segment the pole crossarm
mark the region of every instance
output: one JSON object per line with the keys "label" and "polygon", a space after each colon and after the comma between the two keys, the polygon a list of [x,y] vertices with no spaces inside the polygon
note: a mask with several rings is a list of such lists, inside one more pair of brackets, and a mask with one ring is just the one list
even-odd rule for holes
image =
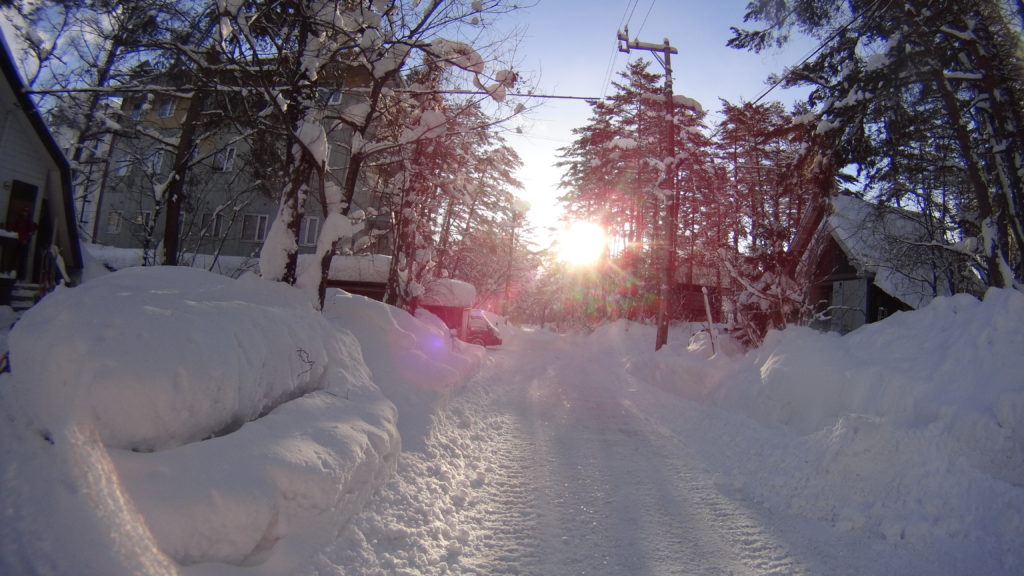
{"label": "pole crossarm", "polygon": [[[668,39],[664,39],[663,44],[659,44],[643,42],[636,40],[629,40],[628,33],[628,26],[626,26],[624,31],[617,32],[617,38],[620,43],[618,48],[620,52],[628,53],[632,50],[637,50],[650,51],[654,53],[671,54],[678,54],[678,50],[671,46]],[[666,62],[661,62],[664,66]]]}

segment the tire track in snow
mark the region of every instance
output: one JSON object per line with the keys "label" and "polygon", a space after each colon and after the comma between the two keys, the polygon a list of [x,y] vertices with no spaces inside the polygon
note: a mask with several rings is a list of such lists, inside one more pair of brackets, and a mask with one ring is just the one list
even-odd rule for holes
{"label": "tire track in snow", "polygon": [[473,533],[472,542],[460,559],[460,574],[529,574],[538,544],[535,527],[537,515],[529,467],[522,464],[530,459],[533,447],[522,435],[511,418],[489,408],[490,390],[485,386],[464,392],[452,407],[455,413],[465,413],[464,425],[476,429],[473,435],[476,442],[463,453],[481,463],[478,474],[471,482],[474,493],[458,514],[459,522]]}
{"label": "tire track in snow", "polygon": [[629,399],[630,375],[621,374],[623,385],[609,390],[599,384],[610,381],[607,362],[581,355],[571,336],[554,339],[545,334],[546,340],[527,342],[519,353],[532,361],[494,367],[505,375],[487,411],[510,413],[535,450],[521,465],[529,470],[538,511],[536,528],[541,535],[535,574],[683,574],[706,573],[755,574],[800,574],[805,570],[763,530],[756,517],[716,491],[710,474],[698,469],[682,443],[636,409]]}
{"label": "tire track in snow", "polygon": [[683,441],[655,419],[673,411],[664,407],[655,414],[632,403],[630,375],[623,373],[615,390],[599,384],[616,378],[606,373],[609,363],[581,355],[572,337],[522,336],[503,350],[493,350],[482,373],[454,396],[448,408],[439,415],[425,452],[403,453],[398,472],[366,510],[344,532],[336,545],[318,557],[306,574],[379,576],[596,574],[601,575],[800,574],[806,571],[763,529],[756,516],[716,490],[712,475],[701,468]]}
{"label": "tire track in snow", "polygon": [[535,511],[528,468],[521,466],[532,451],[507,415],[489,409],[490,393],[488,386],[471,386],[457,393],[446,410],[437,416],[424,452],[403,452],[397,472],[366,509],[342,532],[337,543],[314,559],[305,573],[313,575],[350,576],[398,576],[530,574],[532,553],[538,546],[534,525]]}
{"label": "tire track in snow", "polygon": [[[700,466],[700,460],[687,445],[686,440],[670,432],[668,427],[658,422],[657,416],[665,417],[663,405],[640,408],[628,400],[623,404],[634,416],[638,425],[644,429],[644,435],[661,446],[666,453],[675,456],[664,463],[685,487],[686,503],[725,544],[731,557],[741,568],[733,573],[742,574],[746,569],[761,575],[794,575],[807,573],[807,569],[780,543],[778,543],[755,511],[750,509],[743,503],[729,498],[719,490],[713,474]],[[689,409],[675,414],[674,418],[686,418]],[[683,401],[668,397],[668,402],[677,401],[682,409]],[[630,375],[625,375],[626,380],[637,386]],[[652,397],[666,399],[659,393]]]}

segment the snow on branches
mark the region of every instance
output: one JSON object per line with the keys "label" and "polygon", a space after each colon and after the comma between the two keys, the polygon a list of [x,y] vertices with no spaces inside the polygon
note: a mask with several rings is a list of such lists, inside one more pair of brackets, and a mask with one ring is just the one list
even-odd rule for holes
{"label": "snow on branches", "polygon": [[494,75],[494,82],[486,85],[479,79],[485,70],[484,60],[471,46],[465,43],[441,38],[431,42],[427,50],[440,60],[450,65],[473,73],[473,81],[475,86],[486,93],[497,102],[503,102],[506,97],[507,89],[515,85],[518,76],[512,71],[505,69],[497,71]]}

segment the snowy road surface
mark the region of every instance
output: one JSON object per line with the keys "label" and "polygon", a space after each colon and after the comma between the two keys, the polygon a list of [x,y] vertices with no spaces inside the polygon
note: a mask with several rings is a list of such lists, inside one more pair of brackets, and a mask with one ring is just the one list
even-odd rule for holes
{"label": "snowy road surface", "polygon": [[[771,512],[748,497],[729,477],[743,466],[729,463],[733,447],[744,445],[736,454],[799,450],[799,442],[731,414],[667,393],[635,378],[621,358],[598,357],[577,346],[583,336],[513,330],[502,349],[491,350],[482,373],[454,395],[425,451],[403,453],[397,474],[335,544],[312,561],[302,573],[359,575],[498,574],[548,575],[791,574],[953,574],[966,568],[940,552],[897,548],[879,538],[786,513]],[[789,453],[782,461],[800,460]]]}

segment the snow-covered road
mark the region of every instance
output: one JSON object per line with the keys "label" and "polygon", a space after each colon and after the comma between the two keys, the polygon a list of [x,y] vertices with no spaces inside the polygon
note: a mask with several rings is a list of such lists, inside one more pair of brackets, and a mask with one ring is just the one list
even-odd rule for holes
{"label": "snow-covered road", "polygon": [[653,351],[655,326],[619,320],[585,335],[506,327],[501,349],[454,346],[440,320],[338,292],[324,315],[310,308],[305,293],[254,277],[235,279],[179,267],[142,267],[104,276],[70,290],[56,291],[22,317],[8,337],[13,369],[0,377],[0,573],[227,576],[674,574],[1021,575],[1024,564],[1024,392],[1020,380],[1024,294],[992,288],[981,301],[966,295],[938,299],[922,310],[894,315],[840,337],[797,326],[769,334],[762,346],[743,355],[728,337],[716,356],[698,325],[672,325],[668,347]]}
{"label": "snow-covered road", "polygon": [[788,514],[771,513],[745,495],[728,476],[744,466],[729,464],[729,458],[752,451],[799,451],[799,442],[732,414],[663,391],[633,377],[621,358],[599,357],[579,348],[583,336],[512,330],[503,348],[492,350],[481,373],[457,393],[441,415],[425,451],[403,453],[397,475],[335,545],[316,558],[305,573],[358,575],[497,574],[561,575],[566,574],[642,575],[647,574],[782,574],[955,573],[956,568],[941,557],[894,548],[883,540]]}

